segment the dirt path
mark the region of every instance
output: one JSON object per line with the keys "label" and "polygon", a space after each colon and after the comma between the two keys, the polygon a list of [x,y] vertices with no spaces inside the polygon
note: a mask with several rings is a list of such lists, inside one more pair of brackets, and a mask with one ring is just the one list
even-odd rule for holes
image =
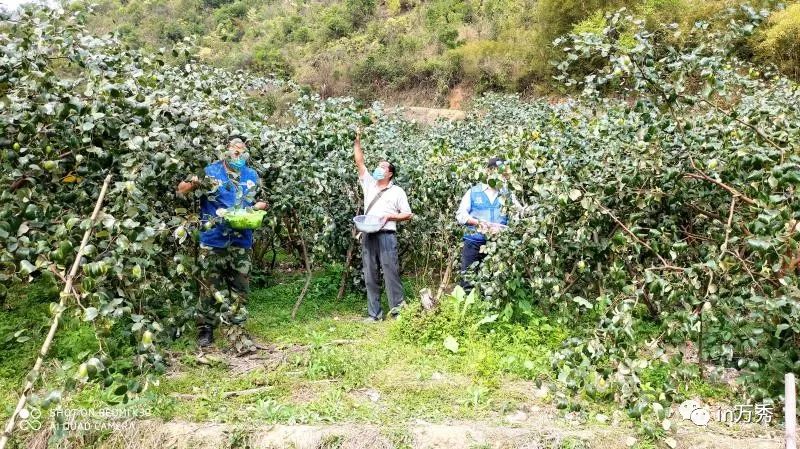
{"label": "dirt path", "polygon": [[[259,424],[257,417],[252,423],[210,422],[195,422],[179,419],[166,422],[155,420],[133,422],[98,447],[106,449],[139,448],[209,449],[236,447],[283,449],[385,449],[477,449],[590,448],[603,449],[656,447],[637,439],[635,428],[620,415],[604,418],[605,424],[587,422],[577,414],[564,415],[551,404],[541,400],[533,383],[529,381],[515,381],[504,384],[506,390],[515,391],[525,398],[518,408],[505,414],[496,414],[488,419],[430,422],[416,418],[394,425],[376,424],[380,419],[322,425]],[[675,431],[667,434],[675,443],[675,447],[662,443],[660,447],[700,449],[779,449],[784,447],[779,429],[752,425],[728,425],[712,421],[706,428],[681,420],[675,405],[671,418]],[[235,357],[223,351],[207,351],[203,364],[222,364],[233,379],[260,370],[272,371],[295,355],[307,353],[311,348],[307,345],[288,344],[284,345],[265,344],[261,352],[245,357]],[[362,388],[350,392],[350,396],[360,403],[383,405],[385,392]],[[293,386],[290,402],[309,402],[319,395],[309,382]],[[417,382],[427,387],[458,381],[457,377],[451,373],[446,377],[421,380],[397,379],[400,388],[408,388]],[[338,339],[325,342],[328,347],[349,346],[359,341]],[[190,401],[197,401],[202,395],[186,395]],[[306,392],[311,398],[297,399]]]}
{"label": "dirt path", "polygon": [[437,119],[454,120],[463,120],[466,116],[464,111],[456,109],[442,109],[419,107],[403,107],[401,111],[403,117],[408,120],[411,120],[428,125],[435,123]]}
{"label": "dirt path", "polygon": [[[403,448],[426,449],[478,449],[591,448],[606,449],[632,447],[640,443],[624,429],[571,426],[543,419],[531,419],[511,425],[496,425],[480,422],[458,422],[439,424],[417,421],[404,426],[388,429],[368,424],[306,425],[237,425],[217,423],[193,423],[181,421],[161,422],[153,420],[133,422],[99,445],[98,449],[211,449],[237,447],[280,449],[377,449]],[[677,448],[706,449],[780,449],[783,442],[773,433],[751,430],[728,433],[723,429],[687,429],[677,431]],[[36,440],[46,441],[45,434]]]}

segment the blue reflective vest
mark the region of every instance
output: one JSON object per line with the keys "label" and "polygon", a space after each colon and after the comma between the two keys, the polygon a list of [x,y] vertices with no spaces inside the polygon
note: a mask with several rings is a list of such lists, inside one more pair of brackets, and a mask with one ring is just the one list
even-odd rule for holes
{"label": "blue reflective vest", "polygon": [[[502,208],[503,204],[500,198],[505,195],[501,191],[491,203],[485,191],[486,187],[480,184],[470,188],[470,208],[469,213],[473,218],[491,223],[506,225],[508,224],[508,216],[502,213]],[[486,236],[476,231],[476,226],[467,226],[467,230],[464,235],[464,239],[482,243],[486,242]]]}
{"label": "blue reflective vest", "polygon": [[253,241],[253,230],[234,230],[223,220],[216,216],[216,210],[220,208],[251,207],[253,202],[248,193],[255,192],[259,183],[259,178],[255,170],[245,166],[239,174],[238,182],[233,182],[229,177],[222,162],[218,161],[209,165],[205,169],[205,175],[216,181],[218,187],[212,191],[205,194],[201,200],[201,221],[203,225],[210,220],[216,218],[216,223],[211,229],[200,232],[200,244],[214,248],[226,248],[230,246],[239,247],[248,249],[252,247]]}

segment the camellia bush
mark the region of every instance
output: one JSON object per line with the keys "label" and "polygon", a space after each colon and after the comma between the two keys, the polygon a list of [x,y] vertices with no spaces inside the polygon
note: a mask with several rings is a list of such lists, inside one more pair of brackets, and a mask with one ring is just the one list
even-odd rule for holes
{"label": "camellia bush", "polygon": [[[175,193],[178,182],[198,173],[220,156],[231,134],[247,137],[251,164],[264,179],[263,198],[271,204],[266,228],[256,239],[278,239],[280,245],[304,248],[297,253],[312,267],[335,261],[342,263],[350,247],[354,267],[360,258],[350,229],[362,201],[351,150],[357,127],[364,128],[371,165],[389,156],[402,168],[401,182],[409,186],[426,172],[427,147],[420,145],[418,126],[385,115],[378,104],[368,109],[350,99],[322,99],[291,84],[198,65],[187,45],[149,55],[127,48],[114,36],[93,37],[83,28],[84,13],[31,7],[0,25],[0,65],[0,157],[0,276],[3,299],[8,285],[30,282],[43,277],[62,283],[73,260],[105,178],[111,176],[111,186],[66,304],[66,313],[78,316],[95,329],[99,350],[80,363],[62,365],[68,388],[80,382],[101,381],[121,402],[141,392],[166,367],[157,342],[180,336],[192,320],[198,299],[196,258],[199,223],[197,197],[182,198]],[[423,219],[411,226],[428,236],[418,250],[426,252],[430,270],[445,263],[441,254],[453,255],[454,236],[448,215],[450,186],[439,193],[433,183],[414,191],[414,207]],[[296,98],[282,121],[274,120],[276,93]],[[133,364],[125,355],[127,342],[134,348]],[[53,298],[53,314],[59,313],[58,298]],[[436,199],[438,210],[423,210]],[[442,231],[451,233],[449,242],[440,238]],[[430,223],[441,224],[443,231],[431,227]],[[37,404],[47,406],[54,401],[44,400]]]}
{"label": "camellia bush", "polygon": [[113,37],[97,37],[85,34],[81,14],[30,7],[16,19],[3,22],[0,35],[2,73],[0,79],[0,136],[2,179],[0,201],[0,274],[3,286],[43,276],[62,278],[72,261],[105,177],[113,178],[97,228],[91,237],[68,308],[96,329],[100,351],[86,363],[70,368],[78,381],[97,376],[123,396],[145,389],[147,383],[128,383],[126,375],[109,369],[111,348],[102,343],[112,337],[132,340],[137,348],[134,366],[141,373],[164,370],[164,362],[152,343],[163,334],[177,335],[196,304],[190,259],[194,248],[186,238],[197,212],[191,201],[175,197],[175,185],[214,159],[231,133],[251,134],[261,129],[260,115],[267,115],[268,105],[259,101],[261,93],[283,87],[239,73],[231,73],[193,64],[187,49],[177,48],[169,54],[144,55],[124,47]]}
{"label": "camellia bush", "polygon": [[[491,95],[475,100],[465,120],[423,127],[388,114],[377,104],[367,107],[351,99],[322,99],[291,84],[198,65],[188,45],[150,55],[124,47],[114,36],[92,37],[82,26],[82,13],[33,8],[0,25],[0,276],[3,285],[48,277],[59,283],[72,261],[105,176],[113,180],[66,308],[95,328],[99,350],[80,363],[62,365],[67,388],[86,381],[100,381],[122,401],[139,394],[166,366],[157,344],[182,334],[197,305],[197,197],[179,198],[174,187],[218,157],[232,133],[247,136],[251,164],[261,175],[270,208],[266,227],[257,237],[296,252],[309,269],[336,262],[356,274],[360,258],[350,222],[363,203],[351,152],[356,129],[361,126],[369,166],[386,157],[398,166],[397,182],[405,188],[416,217],[400,231],[403,267],[435,281],[457,263],[462,228],[455,223],[455,208],[470,185],[485,178],[482,166],[491,155],[509,159],[512,171],[505,184],[521,205],[509,208],[510,227],[487,245],[488,256],[475,280],[481,295],[493,310],[482,322],[518,320],[534,307],[581,324],[552,358],[553,371],[566,391],[617,402],[658,432],[671,402],[680,400],[679,383],[705,375],[715,366],[739,369],[751,399],[768,402],[781,401],[783,372],[798,370],[798,207],[794,192],[800,182],[800,94],[797,85],[767,68],[758,70],[739,61],[732,51],[755,31],[768,14],[747,8],[730,12],[730,27],[716,32],[698,22],[686,48],[663,44],[625,11],[607,15],[604,30],[566,36],[555,42],[563,55],[558,78],[580,95],[556,104]],[[689,341],[698,348],[700,360],[714,365],[689,369],[674,348]],[[282,117],[276,118],[276,92],[296,98]],[[669,377],[657,385],[642,380],[653,369],[668,367]],[[644,326],[654,330],[646,343],[637,332]],[[57,402],[58,393],[36,403],[42,407]],[[120,346],[134,348],[132,364]]]}
{"label": "camellia bush", "polygon": [[[567,36],[557,41],[565,56],[559,65],[561,81],[582,91],[580,102],[568,102],[554,109],[526,106],[498,110],[508,120],[527,108],[539,111],[520,115],[534,117],[509,138],[514,142],[508,155],[519,164],[512,187],[530,208],[523,210],[509,232],[490,245],[492,253],[483,269],[485,293],[500,305],[534,303],[588,316],[594,328],[589,334],[571,339],[552,361],[560,380],[570,389],[613,399],[627,406],[630,416],[664,418],[667,407],[677,398],[678,383],[705,373],[687,373],[680,364],[681,354],[670,356],[668,348],[693,341],[702,361],[740,369],[750,398],[768,403],[781,399],[783,374],[800,368],[797,349],[800,312],[797,301],[798,209],[795,192],[800,180],[799,134],[800,89],[768,68],[762,71],[739,62],[732,53],[768,14],[745,8],[730,13],[730,28],[710,34],[702,22],[693,31],[706,43],[690,48],[664,47],[634,18],[622,12],[608,15],[602,32]],[[672,367],[664,385],[645,385],[640,376],[659,365]],[[633,333],[641,321],[657,324],[659,330],[645,346]],[[620,40],[620,35],[633,33],[635,45]]]}

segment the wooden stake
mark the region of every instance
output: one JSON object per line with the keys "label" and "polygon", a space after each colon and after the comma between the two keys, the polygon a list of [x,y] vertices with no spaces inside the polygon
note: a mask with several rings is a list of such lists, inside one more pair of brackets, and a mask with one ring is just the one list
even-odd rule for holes
{"label": "wooden stake", "polygon": [[797,422],[796,411],[796,398],[795,377],[793,373],[785,373],[785,407],[784,414],[785,418],[786,444],[786,449],[796,449],[796,426]]}
{"label": "wooden stake", "polygon": [[66,279],[66,283],[60,295],[59,306],[53,317],[49,331],[37,357],[33,368],[28,376],[15,410],[9,418],[2,435],[0,435],[0,449],[5,448],[15,427],[17,417],[26,404],[29,396],[33,389],[35,383],[38,379],[43,362],[48,353],[52,343],[68,298],[72,291],[73,281],[80,266],[80,261],[100,211],[102,203],[111,180],[110,174],[105,179],[90,219],[90,225],[86,230],[70,271]]}
{"label": "wooden stake", "polygon": [[449,284],[452,271],[452,267],[454,263],[452,254],[447,259],[447,266],[444,274],[441,280],[440,285],[434,298],[437,303],[444,293],[444,291],[448,284]]}
{"label": "wooden stake", "polygon": [[295,214],[295,220],[297,221],[296,234],[300,241],[307,275],[305,284],[292,310],[291,318],[295,319],[298,310],[308,290],[312,277],[312,272],[306,245],[303,237],[301,234],[299,227],[299,222]]}
{"label": "wooden stake", "polygon": [[340,301],[343,297],[346,290],[346,283],[348,276],[351,263],[355,247],[356,237],[355,239],[356,233],[354,228],[351,232],[351,238],[347,253],[344,267],[337,296],[337,301]]}

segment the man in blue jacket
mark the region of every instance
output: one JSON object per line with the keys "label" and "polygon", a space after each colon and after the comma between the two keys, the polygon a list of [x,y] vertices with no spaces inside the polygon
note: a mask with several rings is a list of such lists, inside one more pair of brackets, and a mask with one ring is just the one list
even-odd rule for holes
{"label": "man in blue jacket", "polygon": [[198,343],[200,347],[209,346],[213,341],[213,329],[220,324],[226,325],[225,333],[239,354],[255,351],[255,346],[242,328],[247,316],[246,305],[249,288],[250,255],[253,242],[253,230],[234,230],[222,218],[229,209],[250,207],[261,210],[266,209],[266,203],[254,201],[261,187],[258,174],[247,165],[246,145],[241,137],[232,137],[220,160],[205,167],[205,177],[202,181],[196,177],[180,183],[177,190],[181,194],[186,194],[198,188],[203,188],[201,199],[201,222],[199,263],[201,272],[200,283],[200,303],[197,311]]}
{"label": "man in blue jacket", "polygon": [[[481,247],[487,243],[487,237],[501,231],[508,223],[508,216],[504,213],[503,208],[508,198],[516,205],[515,199],[507,193],[506,189],[499,189],[483,183],[479,183],[470,188],[462,198],[456,216],[458,222],[467,227],[463,238],[462,261],[461,266],[462,280],[460,284],[467,293],[472,290],[473,286],[466,278],[469,271],[477,272],[479,266],[487,254],[481,252]],[[486,167],[488,177],[501,183],[507,175],[505,160],[494,157],[488,160]]]}

